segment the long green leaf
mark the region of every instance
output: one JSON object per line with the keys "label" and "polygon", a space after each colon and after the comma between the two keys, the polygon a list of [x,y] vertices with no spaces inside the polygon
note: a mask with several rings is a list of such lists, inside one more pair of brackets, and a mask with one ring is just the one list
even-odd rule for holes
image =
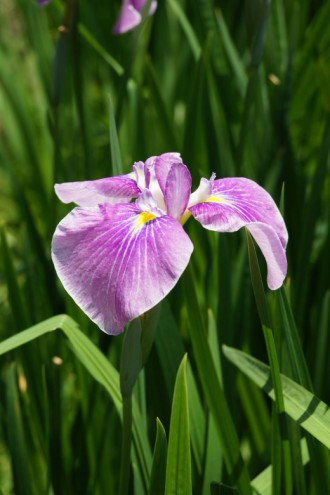
{"label": "long green leaf", "polygon": [[157,428],[156,437],[151,470],[149,490],[148,495],[164,495],[166,474],[167,445],[166,433],[164,428],[162,424],[157,417]]}
{"label": "long green leaf", "polygon": [[286,418],[283,418],[284,404],[282,385],[280,375],[280,369],[278,356],[273,332],[271,327],[272,323],[264,289],[254,243],[250,234],[246,229],[248,245],[249,260],[252,284],[258,311],[262,326],[270,366],[271,378],[274,387],[275,397],[275,409],[276,414],[273,418],[272,462],[274,467],[273,474],[273,490],[274,494],[280,494],[281,486],[281,471],[283,465],[285,490],[288,495],[292,492],[292,483],[291,464],[290,447],[286,433],[287,427]]}
{"label": "long green leaf", "polygon": [[177,0],[169,0],[169,4],[173,12],[176,16],[186,36],[195,59],[198,60],[201,50],[200,45],[193,28],[188,19],[184,11]]}
{"label": "long green leaf", "polygon": [[[272,495],[272,466],[268,466],[258,475],[252,480],[251,484],[253,488],[256,495]],[[302,438],[301,442],[302,462],[304,466],[309,462],[309,455],[306,440]]]}
{"label": "long green leaf", "polygon": [[7,381],[7,399],[8,421],[8,437],[10,449],[12,455],[12,459],[15,493],[22,495],[27,495],[36,493],[30,468],[30,464],[28,461],[28,455],[29,457],[26,435],[23,424],[22,411],[20,403],[17,382],[16,366],[13,363],[8,370]]}
{"label": "long green leaf", "polygon": [[[328,448],[330,448],[330,407],[313,394],[303,387],[281,373],[285,412],[303,428]],[[271,384],[271,375],[269,366],[249,355],[236,349],[225,346],[223,346],[223,351],[227,358],[255,383],[258,387],[262,388],[274,401],[275,397],[274,390]]]}
{"label": "long green leaf", "polygon": [[178,371],[174,392],[170,428],[167,461],[165,495],[192,495],[191,465],[190,446],[189,423],[186,366],[187,357],[184,356]]}
{"label": "long green leaf", "polygon": [[[77,324],[68,315],[58,315],[34,326],[6,340],[0,344],[0,355],[5,353],[33,340],[47,333],[58,329],[62,330],[69,340],[73,350],[78,358],[93,377],[97,381],[107,390],[120,416],[121,416],[121,398],[119,382],[119,373],[111,364],[104,354],[94,345],[88,337],[79,330]],[[136,401],[133,400],[133,439],[145,485],[148,486],[151,461],[151,455],[150,446],[148,441],[144,424],[140,413],[137,406]]]}
{"label": "long green leaf", "polygon": [[225,463],[232,482],[235,483],[242,494],[251,494],[249,476],[246,467],[241,457],[238,439],[234,424],[228,407],[225,395],[219,381],[207,340],[207,337],[200,311],[190,267],[189,266],[184,275],[184,281],[188,312],[190,331],[190,336],[198,370],[204,394],[217,428],[217,430],[222,447]]}
{"label": "long green leaf", "polygon": [[111,168],[112,170],[112,174],[116,176],[117,175],[121,175],[123,172],[122,162],[119,143],[117,130],[114,112],[112,102],[110,97],[109,99],[109,118],[110,140],[111,156],[112,164]]}

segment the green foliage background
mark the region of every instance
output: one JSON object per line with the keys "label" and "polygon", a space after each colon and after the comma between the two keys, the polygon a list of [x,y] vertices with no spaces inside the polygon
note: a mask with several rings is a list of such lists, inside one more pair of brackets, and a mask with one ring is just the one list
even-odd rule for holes
{"label": "green foliage background", "polygon": [[[195,188],[202,177],[246,176],[266,188],[281,207],[289,232],[288,256],[289,270],[285,289],[264,295],[257,272],[258,264],[250,240],[250,264],[257,296],[255,301],[250,278],[248,250],[245,235],[208,233],[192,220],[186,224],[195,248],[187,273],[162,305],[152,351],[134,389],[132,466],[129,491],[134,494],[229,493],[288,493],[311,494],[330,493],[329,455],[330,419],[326,403],[330,403],[329,375],[330,245],[329,221],[330,209],[329,155],[330,139],[330,1],[310,0],[254,0],[224,2],[208,0],[159,0],[156,14],[130,33],[116,37],[111,34],[121,2],[54,1],[41,10],[32,0],[2,0],[0,7],[0,219],[1,234],[0,287],[0,368],[0,494],[118,494],[121,434],[119,373],[122,338],[103,335],[74,304],[60,285],[50,259],[50,239],[59,220],[72,208],[59,203],[52,188],[55,182],[94,179],[131,171],[132,162],[168,151],[179,151],[192,174]],[[274,407],[264,392],[268,392],[271,374],[277,399]],[[64,312],[72,318],[60,317],[35,327],[37,323]],[[280,379],[277,360],[282,373],[305,388]],[[271,319],[259,321],[267,304]],[[269,369],[252,360],[251,356],[271,365]],[[265,281],[264,259],[260,258],[261,273]]]}

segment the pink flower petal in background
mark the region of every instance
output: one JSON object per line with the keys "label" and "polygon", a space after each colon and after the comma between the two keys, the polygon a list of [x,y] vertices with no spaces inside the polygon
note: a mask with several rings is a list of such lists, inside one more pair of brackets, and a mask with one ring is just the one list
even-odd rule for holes
{"label": "pink flower petal in background", "polygon": [[[125,33],[130,30],[134,29],[140,23],[142,19],[141,12],[147,0],[123,0],[121,9],[116,23],[113,29],[113,34],[121,34]],[[152,0],[149,11],[149,15],[152,15],[155,11],[157,7],[157,0]]]}

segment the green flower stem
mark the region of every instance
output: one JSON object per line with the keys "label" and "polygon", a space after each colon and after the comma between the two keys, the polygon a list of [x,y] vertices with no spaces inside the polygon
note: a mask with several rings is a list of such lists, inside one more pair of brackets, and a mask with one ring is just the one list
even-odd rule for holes
{"label": "green flower stem", "polygon": [[120,368],[120,386],[122,398],[123,414],[122,447],[121,455],[120,482],[119,495],[127,495],[129,488],[131,453],[132,427],[132,393],[139,374],[145,364],[154,340],[154,336],[159,316],[160,305],[159,304],[144,314],[143,317],[137,318],[131,322],[125,334],[122,349]]}
{"label": "green flower stem", "polygon": [[[274,336],[272,328],[273,327],[261,276],[257,257],[253,241],[250,233],[246,230],[247,235],[249,259],[252,284],[258,311],[262,326],[270,368],[272,380],[276,400],[275,405],[278,421],[278,425],[272,425],[281,436],[282,444],[282,460],[278,457],[275,463],[276,452],[273,450],[273,458],[274,462],[273,469],[273,493],[280,493],[281,488],[280,484],[281,480],[276,478],[276,471],[281,470],[281,464],[284,468],[284,475],[285,493],[289,495],[292,491],[291,459],[290,452],[290,446],[287,437],[287,421],[284,415],[285,411],[281,378],[280,377],[280,368]],[[273,443],[275,448],[275,441]]]}
{"label": "green flower stem", "polygon": [[130,395],[128,396],[123,396],[123,421],[122,440],[121,459],[120,472],[120,476],[119,495],[128,495],[130,476],[131,445],[132,435],[132,396]]}
{"label": "green flower stem", "polygon": [[131,461],[132,428],[132,394],[127,397],[123,397],[123,430],[121,446],[120,472],[119,485],[119,495],[127,495],[128,493],[130,475]]}

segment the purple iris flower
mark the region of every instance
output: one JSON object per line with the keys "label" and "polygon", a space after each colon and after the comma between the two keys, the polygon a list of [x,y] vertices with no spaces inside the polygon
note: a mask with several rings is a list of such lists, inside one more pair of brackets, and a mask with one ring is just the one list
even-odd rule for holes
{"label": "purple iris flower", "polygon": [[64,183],[55,185],[56,194],[65,203],[74,202],[80,206],[73,209],[57,226],[52,243],[52,257],[58,275],[67,291],[84,312],[105,332],[115,335],[121,333],[125,324],[153,307],[171,291],[186,268],[193,250],[193,244],[182,226],[191,215],[207,229],[222,232],[234,232],[244,226],[248,229],[259,246],[266,260],[268,272],[267,281],[269,288],[274,290],[281,286],[286,275],[287,265],[285,250],[288,238],[285,223],[274,201],[266,191],[254,182],[245,178],[233,178],[215,179],[215,173],[209,180],[202,178],[198,189],[191,194],[191,175],[178,153],[168,153],[135,163],[130,174],[91,181]]}
{"label": "purple iris flower", "polygon": [[[121,34],[126,32],[136,27],[140,23],[142,19],[141,12],[147,0],[123,0],[121,9],[116,23],[113,29],[113,34]],[[153,0],[150,5],[149,11],[149,15],[152,15],[155,11],[157,7],[157,1]]]}

